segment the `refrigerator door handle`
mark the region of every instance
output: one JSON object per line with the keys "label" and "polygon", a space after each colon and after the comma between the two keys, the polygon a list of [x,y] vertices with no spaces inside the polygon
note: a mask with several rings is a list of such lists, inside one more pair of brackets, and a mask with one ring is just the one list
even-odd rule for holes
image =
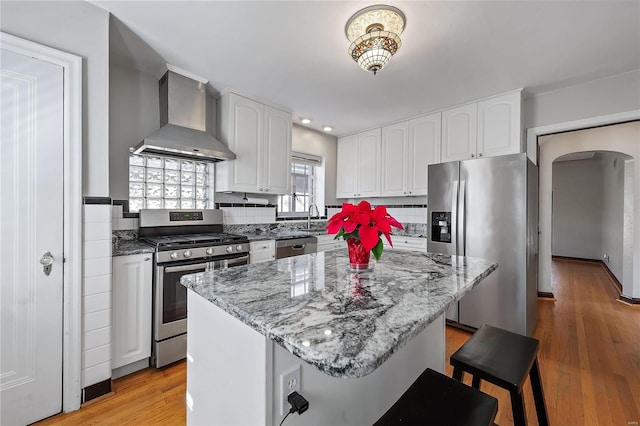
{"label": "refrigerator door handle", "polygon": [[458,179],[452,182],[452,184],[451,223],[451,239],[454,245],[455,255],[460,255],[458,244],[458,219],[457,221],[458,213],[458,201],[459,183]]}
{"label": "refrigerator door handle", "polygon": [[459,189],[458,212],[459,217],[457,233],[457,238],[458,254],[464,256],[466,255],[466,196],[465,192],[466,188],[466,180],[461,180],[459,185]]}

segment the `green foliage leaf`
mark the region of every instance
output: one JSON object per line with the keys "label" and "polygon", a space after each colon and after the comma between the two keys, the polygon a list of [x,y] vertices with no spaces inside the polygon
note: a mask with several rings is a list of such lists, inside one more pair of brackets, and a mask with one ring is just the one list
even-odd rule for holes
{"label": "green foliage leaf", "polygon": [[383,243],[381,239],[379,239],[378,242],[375,247],[371,250],[376,260],[379,260],[382,254],[383,250]]}

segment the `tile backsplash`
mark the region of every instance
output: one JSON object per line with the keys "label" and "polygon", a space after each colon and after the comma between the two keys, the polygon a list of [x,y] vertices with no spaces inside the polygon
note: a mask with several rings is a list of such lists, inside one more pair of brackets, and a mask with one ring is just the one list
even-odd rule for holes
{"label": "tile backsplash", "polygon": [[[233,207],[221,206],[220,209],[223,213],[223,225],[269,224],[280,223],[281,221],[276,221],[276,207],[272,206]],[[389,213],[400,222],[404,224],[412,223],[415,224],[427,224],[428,222],[426,206],[413,207],[395,206],[391,206],[387,208]],[[137,230],[139,225],[139,218],[133,218],[123,217],[123,205],[114,205],[110,207],[112,212],[111,225],[112,230],[116,231]],[[339,211],[341,207],[331,206],[327,206],[326,211],[327,217],[330,217]],[[300,222],[307,219],[300,218]]]}

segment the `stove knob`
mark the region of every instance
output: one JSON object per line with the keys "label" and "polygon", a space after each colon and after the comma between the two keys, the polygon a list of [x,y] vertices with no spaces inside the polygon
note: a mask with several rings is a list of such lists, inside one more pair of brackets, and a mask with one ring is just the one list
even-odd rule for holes
{"label": "stove knob", "polygon": [[228,246],[227,248],[226,246],[226,251],[227,253],[231,253],[233,252],[233,248],[232,246]]}
{"label": "stove knob", "polygon": [[236,247],[236,251],[238,251],[238,252],[242,251],[242,245],[237,245]]}
{"label": "stove knob", "polygon": [[178,258],[178,254],[177,252],[173,252],[170,254],[170,258],[172,259],[176,259]]}
{"label": "stove knob", "polygon": [[187,250],[183,252],[183,256],[186,258],[188,258],[192,256],[192,252],[189,250]]}
{"label": "stove knob", "polygon": [[211,248],[207,248],[206,250],[206,254],[209,255],[213,255],[214,251],[214,249],[210,247]]}

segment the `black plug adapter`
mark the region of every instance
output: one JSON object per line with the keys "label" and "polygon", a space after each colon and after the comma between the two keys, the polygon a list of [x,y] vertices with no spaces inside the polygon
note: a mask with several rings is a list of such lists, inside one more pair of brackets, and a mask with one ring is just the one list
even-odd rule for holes
{"label": "black plug adapter", "polygon": [[309,402],[301,395],[295,391],[290,393],[287,398],[289,403],[292,407],[293,412],[297,412],[300,415],[306,411],[309,407]]}

